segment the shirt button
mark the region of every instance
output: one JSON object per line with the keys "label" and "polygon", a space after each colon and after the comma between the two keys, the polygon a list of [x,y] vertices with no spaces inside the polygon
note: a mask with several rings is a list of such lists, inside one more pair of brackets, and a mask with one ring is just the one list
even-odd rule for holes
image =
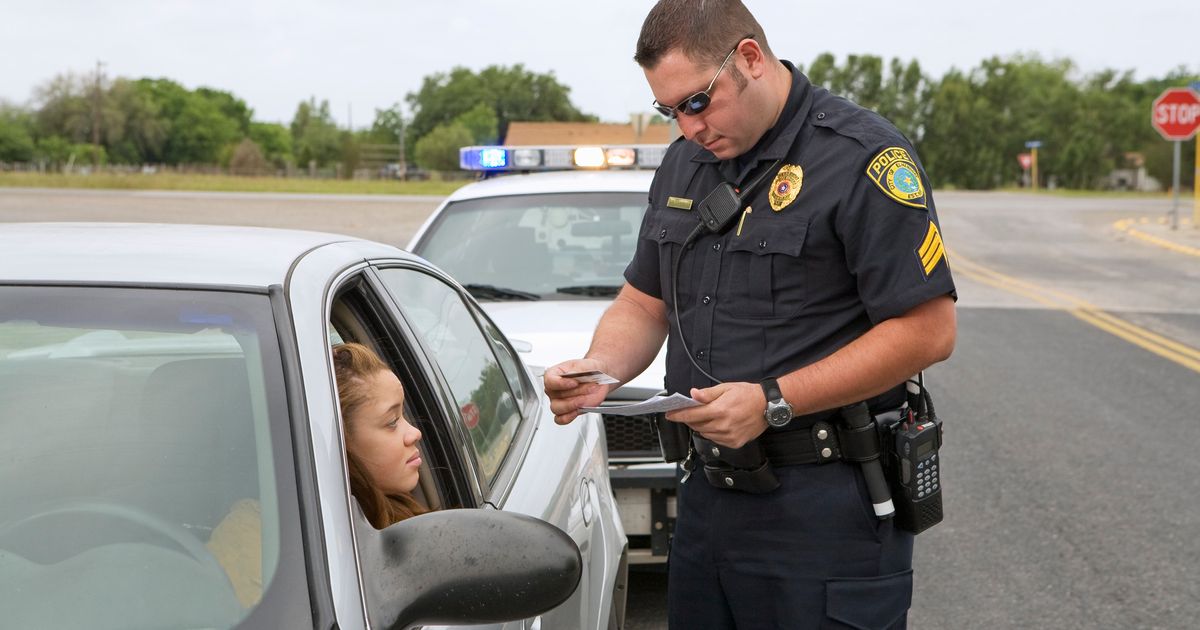
{"label": "shirt button", "polygon": [[815,117],[819,120],[824,120],[826,116],[827,115],[823,112],[819,112]]}
{"label": "shirt button", "polygon": [[705,356],[705,352],[704,350],[700,350],[696,352],[696,358],[699,359],[703,359]]}
{"label": "shirt button", "polygon": [[663,228],[660,233],[660,238],[665,238],[667,234],[667,230],[664,228]]}
{"label": "shirt button", "polygon": [[764,239],[759,241],[758,245],[760,249],[764,249],[767,245],[767,241]]}
{"label": "shirt button", "polygon": [[722,245],[721,243],[715,243],[713,246],[713,250],[718,252],[721,251]]}
{"label": "shirt button", "polygon": [[704,296],[702,299],[702,303],[706,305],[710,303],[712,301],[711,300],[710,296]]}

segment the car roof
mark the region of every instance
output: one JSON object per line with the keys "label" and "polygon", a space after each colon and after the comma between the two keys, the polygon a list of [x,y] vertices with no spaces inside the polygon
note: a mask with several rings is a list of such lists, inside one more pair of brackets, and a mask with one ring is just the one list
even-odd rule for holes
{"label": "car roof", "polygon": [[0,223],[0,282],[125,283],[262,287],[284,283],[293,264],[307,252],[324,245],[341,242],[356,242],[404,254],[400,250],[343,235],[282,229],[203,225],[104,223]]}
{"label": "car roof", "polygon": [[561,171],[497,176],[471,184],[459,189],[448,198],[447,202],[490,197],[530,194],[594,192],[627,192],[648,193],[654,172],[649,170],[609,170],[605,171]]}

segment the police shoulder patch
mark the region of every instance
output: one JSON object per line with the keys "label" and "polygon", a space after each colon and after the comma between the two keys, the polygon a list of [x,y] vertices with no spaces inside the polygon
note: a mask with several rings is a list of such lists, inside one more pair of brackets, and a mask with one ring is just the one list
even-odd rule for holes
{"label": "police shoulder patch", "polygon": [[927,208],[926,194],[915,162],[906,149],[899,147],[890,147],[885,149],[871,160],[866,171],[867,175],[887,196],[904,205],[919,208]]}
{"label": "police shoulder patch", "polygon": [[927,279],[941,261],[945,259],[945,248],[937,225],[931,219],[925,234],[919,246],[914,250],[924,277]]}

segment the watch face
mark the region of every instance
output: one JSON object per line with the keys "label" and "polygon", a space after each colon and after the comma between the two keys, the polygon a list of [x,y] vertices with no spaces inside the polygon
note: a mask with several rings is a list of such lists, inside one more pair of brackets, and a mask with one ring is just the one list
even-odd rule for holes
{"label": "watch face", "polygon": [[791,420],[792,414],[789,405],[780,405],[774,406],[768,411],[768,423],[774,426],[782,426],[787,424]]}

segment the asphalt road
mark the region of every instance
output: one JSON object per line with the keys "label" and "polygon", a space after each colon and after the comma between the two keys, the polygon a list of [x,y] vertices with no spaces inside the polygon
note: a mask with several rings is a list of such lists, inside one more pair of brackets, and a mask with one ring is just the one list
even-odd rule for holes
{"label": "asphalt road", "polygon": [[[945,193],[936,196],[959,292],[959,339],[953,358],[927,372],[946,430],[943,473],[947,520],[919,537],[916,554],[917,585],[909,625],[915,628],[1191,628],[1200,615],[1200,456],[1200,257],[1158,248],[1130,238],[1112,225],[1119,219],[1163,216],[1169,202],[999,194]],[[435,198],[163,193],[109,193],[0,189],[0,220],[124,220],[245,224],[339,231],[402,245],[437,203]],[[635,573],[631,582],[629,628],[664,628],[665,579],[661,573]]]}

